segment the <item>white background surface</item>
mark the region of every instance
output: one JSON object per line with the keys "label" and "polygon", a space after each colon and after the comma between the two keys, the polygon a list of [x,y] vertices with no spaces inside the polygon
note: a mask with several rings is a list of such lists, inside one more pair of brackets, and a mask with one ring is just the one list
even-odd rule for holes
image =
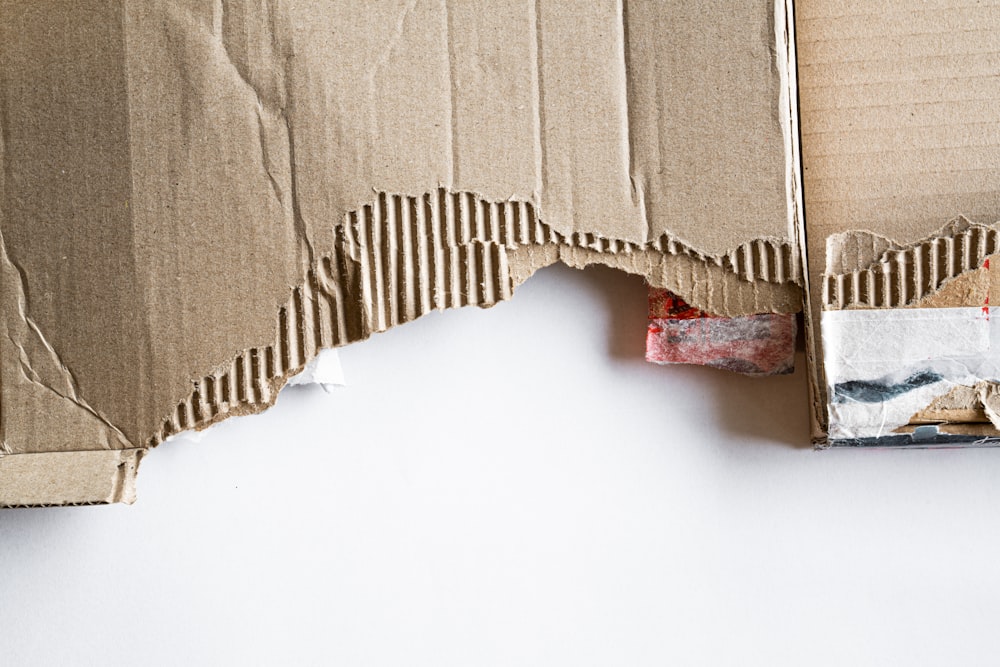
{"label": "white background surface", "polygon": [[214,428],[198,443],[186,438],[156,449],[143,463],[136,506],[0,511],[0,665],[326,664],[331,665],[996,665],[1000,647],[1000,451],[811,451],[808,447],[805,375],[754,381],[707,369],[651,366],[642,361],[646,296],[641,281],[606,270],[550,268],[530,279],[512,301],[491,309],[437,313],[341,352],[348,386],[328,395],[317,387],[290,389],[266,415],[231,420]]}

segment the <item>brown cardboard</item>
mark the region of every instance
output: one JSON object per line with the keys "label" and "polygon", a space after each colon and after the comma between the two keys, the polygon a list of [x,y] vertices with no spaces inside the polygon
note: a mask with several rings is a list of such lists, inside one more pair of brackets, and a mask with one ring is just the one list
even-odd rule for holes
{"label": "brown cardboard", "polygon": [[798,311],[801,303],[794,78],[788,75],[792,47],[785,0],[580,2],[565,0],[319,2],[300,0],[273,3],[121,0],[96,6],[64,0],[0,0],[1,187],[3,298],[0,505],[127,501],[140,454],[173,433],[264,408],[319,349],[356,341],[434,309],[496,303],[538,268],[559,260],[578,267],[599,262],[643,275],[704,310],[724,315]]}
{"label": "brown cardboard", "polygon": [[830,235],[827,239],[826,269],[822,279],[822,305],[824,309],[941,307],[969,306],[978,307],[988,303],[992,284],[998,281],[996,272],[989,271],[990,261],[1000,249],[1000,231],[992,227],[975,224],[959,217],[928,238],[904,246],[870,232],[847,232]]}
{"label": "brown cardboard", "polygon": [[995,230],[988,226],[1000,219],[1000,118],[997,114],[996,64],[1000,58],[1000,7],[994,2],[969,3],[950,0],[916,3],[905,0],[800,0],[796,4],[800,117],[808,254],[808,323],[815,440],[822,444],[826,441],[827,399],[818,319],[823,308],[887,308],[918,305],[929,307],[964,305],[972,278],[959,276],[979,271],[984,259],[997,250]]}

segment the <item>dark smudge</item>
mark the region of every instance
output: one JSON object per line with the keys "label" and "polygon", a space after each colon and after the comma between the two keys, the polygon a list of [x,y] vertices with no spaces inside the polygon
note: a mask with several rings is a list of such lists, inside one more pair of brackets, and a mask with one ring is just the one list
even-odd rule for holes
{"label": "dark smudge", "polygon": [[891,383],[880,381],[866,381],[858,380],[839,383],[834,386],[834,402],[852,402],[875,403],[886,401],[921,387],[938,382],[944,379],[942,375],[933,371],[923,370],[914,373],[901,382],[897,383]]}

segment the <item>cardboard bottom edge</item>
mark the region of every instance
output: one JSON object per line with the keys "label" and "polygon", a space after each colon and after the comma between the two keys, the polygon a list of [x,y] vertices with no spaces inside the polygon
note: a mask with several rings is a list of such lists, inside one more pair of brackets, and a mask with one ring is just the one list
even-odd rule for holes
{"label": "cardboard bottom edge", "polygon": [[[401,295],[395,309],[380,303],[373,322],[345,321],[345,304],[337,303],[328,308],[330,321],[318,321],[321,310],[313,301],[341,296],[364,274],[361,264],[347,273],[356,279],[334,290],[324,290],[325,281],[312,271],[303,283],[293,289],[287,304],[279,309],[275,343],[261,348],[249,348],[195,383],[195,390],[175,404],[152,437],[137,440],[147,446],[109,450],[60,451],[0,455],[0,507],[25,507],[133,503],[139,463],[148,449],[181,432],[199,430],[232,416],[259,413],[269,407],[288,378],[298,373],[322,349],[339,347],[418,318],[426,312],[470,305],[488,307],[512,297],[514,288],[541,268],[558,262],[579,269],[598,264],[645,277],[651,285],[675,289],[701,306],[698,296],[742,303],[753,312],[758,299],[771,305],[760,312],[795,312],[801,303],[801,288],[794,284],[759,284],[684,254],[669,257],[652,249],[630,251],[621,255],[608,255],[586,247],[554,244],[507,249],[491,243],[476,243],[454,258],[476,263],[477,270],[461,270],[453,278],[465,288],[446,303],[429,302],[418,308],[407,307],[406,290],[397,284]],[[724,288],[699,295],[714,277]],[[487,264],[498,274],[483,282]],[[256,352],[259,359],[271,359],[273,364],[252,363]],[[668,268],[676,264],[676,274],[684,277],[680,284]],[[209,399],[222,395],[233,397],[230,401]]]}
{"label": "cardboard bottom edge", "polygon": [[895,449],[903,448],[912,449],[943,449],[989,447],[1000,447],[1000,436],[967,433],[961,434],[940,432],[935,429],[924,432],[919,428],[910,433],[894,433],[878,437],[839,439],[829,441],[829,448],[872,448]]}
{"label": "cardboard bottom edge", "polygon": [[123,503],[130,504],[135,501],[135,482],[140,462],[147,451],[144,447],[134,449],[25,453],[0,456],[0,507],[35,507]]}

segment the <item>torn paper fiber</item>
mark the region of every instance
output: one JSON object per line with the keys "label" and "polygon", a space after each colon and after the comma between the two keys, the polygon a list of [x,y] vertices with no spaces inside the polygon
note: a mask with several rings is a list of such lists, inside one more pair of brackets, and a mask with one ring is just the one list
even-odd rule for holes
{"label": "torn paper fiber", "polygon": [[931,438],[927,428],[920,432],[919,443],[899,431],[939,398],[954,394],[956,389],[964,388],[981,409],[988,406],[984,413],[992,422],[992,392],[1000,377],[1000,313],[995,306],[978,307],[844,310],[824,311],[822,318],[823,343],[826,353],[825,368],[828,381],[830,437],[835,445],[952,444],[958,442],[998,442],[998,436],[984,435],[957,439],[944,431]]}

